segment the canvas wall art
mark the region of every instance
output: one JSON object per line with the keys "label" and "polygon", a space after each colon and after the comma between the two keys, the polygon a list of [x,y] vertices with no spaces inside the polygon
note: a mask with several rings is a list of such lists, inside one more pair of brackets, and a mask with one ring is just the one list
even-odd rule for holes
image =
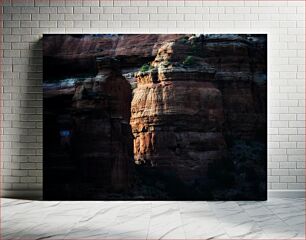
{"label": "canvas wall art", "polygon": [[53,200],[265,200],[267,196],[267,35],[263,34],[68,34],[48,34],[43,36],[43,191],[44,199]]}

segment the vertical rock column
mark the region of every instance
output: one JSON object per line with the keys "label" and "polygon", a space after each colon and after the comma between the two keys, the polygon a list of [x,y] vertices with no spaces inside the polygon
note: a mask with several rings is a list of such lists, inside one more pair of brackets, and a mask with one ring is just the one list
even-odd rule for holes
{"label": "vertical rock column", "polygon": [[81,167],[81,172],[83,179],[87,182],[94,182],[94,187],[108,189],[109,191],[126,189],[130,183],[130,174],[133,156],[132,147],[133,149],[133,137],[129,123],[130,117],[131,89],[130,85],[122,75],[115,62],[111,57],[97,58],[97,63],[99,71],[96,77],[88,79],[78,85],[74,95],[74,113],[75,129],[73,141],[74,151]]}
{"label": "vertical rock column", "polygon": [[[163,59],[158,63],[156,62],[152,64],[152,69],[146,72],[140,72],[136,75],[137,81],[137,87],[134,91],[131,109],[132,112],[131,121],[132,130],[134,135],[134,155],[136,163],[142,165],[152,168],[159,169],[165,174],[177,177],[186,185],[193,185],[199,180],[207,175],[208,164],[224,157],[226,147],[222,133],[223,115],[222,99],[221,92],[216,88],[212,82],[214,78],[214,70],[206,64],[196,66],[184,67],[179,64],[169,64],[167,59],[160,55],[167,56],[173,54],[174,42],[161,48],[156,59]],[[174,62],[179,59],[170,59]]]}

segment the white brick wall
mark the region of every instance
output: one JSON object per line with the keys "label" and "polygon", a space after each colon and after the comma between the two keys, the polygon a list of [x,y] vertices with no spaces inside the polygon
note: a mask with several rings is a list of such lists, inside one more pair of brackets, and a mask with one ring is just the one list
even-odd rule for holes
{"label": "white brick wall", "polygon": [[170,0],[166,1],[146,0],[41,0],[3,0],[2,6],[3,16],[3,42],[1,50],[3,55],[2,73],[3,77],[2,97],[3,101],[2,116],[2,155],[1,162],[3,195],[12,195],[19,190],[37,190],[41,193],[42,183],[42,44],[40,40],[43,33],[202,33],[269,33],[269,38],[269,141],[268,182],[270,190],[304,190],[305,186],[304,170],[305,166],[305,64],[305,12],[304,1],[249,1],[226,1]]}

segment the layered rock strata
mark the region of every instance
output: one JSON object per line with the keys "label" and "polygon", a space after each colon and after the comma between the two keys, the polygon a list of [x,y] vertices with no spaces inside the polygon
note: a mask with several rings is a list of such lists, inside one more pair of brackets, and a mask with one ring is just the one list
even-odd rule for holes
{"label": "layered rock strata", "polygon": [[[266,135],[267,101],[267,59],[266,38],[260,35],[254,35],[250,36],[246,35],[221,35],[215,34],[192,39],[189,44],[191,50],[191,54],[202,58],[209,64],[216,69],[216,73],[214,82],[218,88],[222,93],[224,112],[226,121],[225,126],[225,132],[232,137],[247,139],[259,138]],[[262,133],[258,129],[265,129]]]}
{"label": "layered rock strata", "polygon": [[97,61],[99,71],[96,77],[85,81],[77,85],[73,99],[74,125],[75,123],[74,140],[74,146],[77,157],[80,161],[82,171],[84,176],[93,181],[99,186],[106,187],[113,190],[126,190],[130,183],[130,174],[133,156],[132,147],[133,146],[131,128],[129,124],[130,116],[131,90],[130,84],[126,80],[120,73],[114,60],[106,57],[107,58],[98,58]]}
{"label": "layered rock strata", "polygon": [[177,39],[182,36],[178,34],[125,34],[121,35],[115,34],[108,34],[84,35],[80,34],[66,35],[57,35],[48,34],[44,36],[43,46],[44,56],[44,66],[49,66],[44,69],[44,78],[64,78],[68,76],[82,75],[87,74],[95,75],[97,71],[95,61],[97,57],[111,57],[119,59],[121,68],[139,67],[145,62],[152,61],[156,55],[157,51],[164,41]]}
{"label": "layered rock strata", "polygon": [[[131,109],[131,124],[134,137],[134,157],[137,164],[158,168],[162,168],[164,172],[172,172],[185,183],[190,184],[196,183],[198,179],[206,176],[210,164],[226,158],[226,141],[233,139],[256,139],[265,135],[266,125],[266,52],[264,38],[235,35],[200,35],[202,36],[186,37],[178,40],[165,42],[160,48],[154,60],[147,71],[139,72],[135,75],[137,82],[137,87],[134,91]],[[262,128],[262,132],[257,130]]]}
{"label": "layered rock strata", "polygon": [[[86,192],[79,195],[100,198],[116,191],[121,192],[131,186],[131,175],[138,176],[132,173],[134,163],[140,165],[140,169],[153,170],[148,177],[146,171],[140,172],[146,176],[138,181],[155,180],[161,174],[175,177],[175,184],[179,188],[186,184],[191,190],[204,183],[209,184],[207,178],[211,164],[230,160],[231,144],[237,140],[248,140],[266,143],[267,103],[267,53],[265,36],[257,35],[228,35],[112,35],[101,38],[71,37],[50,36],[45,43],[46,58],[52,56],[49,70],[53,71],[63,63],[61,76],[65,76],[71,69],[74,73],[78,68],[82,73],[92,69],[98,70],[96,75],[69,87],[44,89],[44,137],[44,155],[47,159],[43,164],[49,168],[44,177],[53,194],[60,190],[59,196],[63,196],[70,188],[75,196],[82,191],[92,191],[92,195]],[[134,71],[149,61],[145,67],[134,75]],[[168,183],[164,178],[161,183]],[[97,193],[98,188],[103,195]],[[206,191],[201,187],[200,192]],[[56,53],[51,53],[52,48]]]}
{"label": "layered rock strata", "polygon": [[[176,176],[185,184],[193,184],[207,174],[208,164],[224,157],[226,146],[222,132],[222,127],[224,120],[221,92],[212,83],[215,73],[214,69],[206,65],[191,68],[171,65],[165,65],[163,61],[158,64],[156,60],[154,69],[144,73],[138,73],[136,76],[138,85],[134,92],[131,108],[131,124],[134,137],[134,157],[136,163],[156,168],[167,174]],[[156,59],[163,53],[161,49]]]}

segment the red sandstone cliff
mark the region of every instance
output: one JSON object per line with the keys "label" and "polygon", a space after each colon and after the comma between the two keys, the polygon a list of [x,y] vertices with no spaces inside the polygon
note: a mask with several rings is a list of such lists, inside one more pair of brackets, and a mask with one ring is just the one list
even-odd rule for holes
{"label": "red sandstone cliff", "polygon": [[265,106],[266,88],[265,49],[260,49],[264,45],[253,47],[257,39],[249,39],[236,35],[211,35],[207,37],[187,37],[178,40],[165,42],[160,48],[155,58],[146,71],[136,73],[137,87],[134,91],[131,109],[131,124],[134,137],[134,157],[136,163],[161,169],[166,172],[174,172],[185,184],[193,184],[199,179],[207,175],[208,165],[226,158],[226,136],[237,137],[242,139],[255,138],[259,133],[256,129],[266,129],[266,110]]}
{"label": "red sandstone cliff", "polygon": [[224,120],[222,94],[213,83],[215,74],[215,70],[205,63],[193,66],[188,66],[182,63],[187,55],[188,48],[184,43],[170,42],[164,44],[160,49],[152,65],[153,69],[143,73],[139,72],[136,76],[138,85],[134,92],[131,110],[131,124],[134,137],[134,155],[136,163],[154,167],[166,172],[173,172],[186,184],[192,184],[198,179],[207,174],[208,164],[224,158],[226,146],[222,130]]}
{"label": "red sandstone cliff", "polygon": [[[267,95],[266,42],[259,36],[222,35],[193,36],[189,35],[114,35],[94,38],[66,36],[59,37],[50,35],[44,43],[44,52],[48,65],[48,70],[45,74],[61,66],[58,72],[62,76],[78,70],[82,73],[87,72],[92,68],[96,69],[96,76],[87,78],[73,86],[44,91],[46,125],[53,127],[51,131],[60,131],[52,125],[57,121],[63,125],[68,125],[72,132],[71,143],[74,152],[69,163],[77,159],[82,176],[85,181],[94,182],[96,187],[121,191],[128,188],[133,182],[131,174],[135,163],[143,169],[153,169],[179,179],[182,185],[197,186],[199,182],[203,183],[208,175],[209,165],[227,160],[229,142],[233,139],[266,139]],[[51,151],[50,158],[57,158],[61,160],[67,158],[67,153],[57,152],[57,145],[55,153]],[[149,64],[132,76],[135,69],[149,61]],[[132,97],[131,82],[134,89]],[[57,137],[55,133],[52,141]]]}
{"label": "red sandstone cliff", "polygon": [[95,61],[96,57],[102,57],[106,56],[110,57],[114,57],[120,60],[121,67],[131,68],[132,67],[138,67],[145,62],[150,61],[156,56],[157,51],[163,42],[167,40],[174,40],[180,38],[182,35],[174,34],[135,34],[115,35],[117,34],[101,35],[59,35],[45,34],[43,41],[44,66],[49,66],[44,68],[44,79],[53,78],[63,78],[71,75],[91,73],[92,74],[96,74],[97,70]]}

